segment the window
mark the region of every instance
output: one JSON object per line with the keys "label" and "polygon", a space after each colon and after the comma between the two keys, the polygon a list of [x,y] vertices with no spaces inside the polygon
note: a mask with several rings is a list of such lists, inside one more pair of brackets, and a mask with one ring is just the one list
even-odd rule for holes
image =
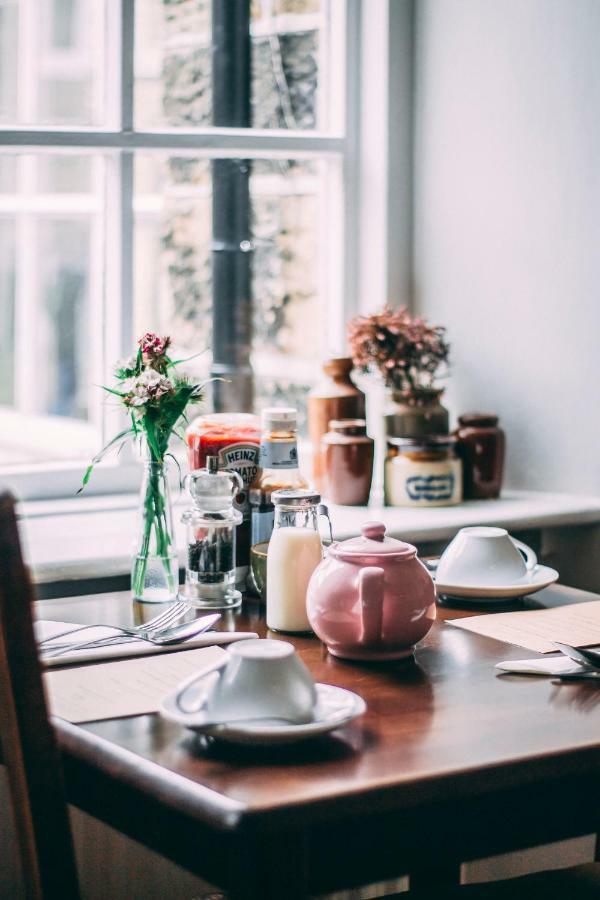
{"label": "window", "polygon": [[[231,384],[215,390],[214,402],[224,408],[285,400],[299,405],[318,374],[318,358],[341,344],[344,316],[353,307],[352,224],[357,195],[355,101],[360,3],[353,0],[71,0],[0,0],[0,477],[25,475],[20,496],[69,494],[78,486],[83,464],[118,427],[117,414],[97,386],[110,381],[112,362],[130,352],[135,336],[146,329],[171,334],[181,354],[208,350],[192,364],[203,374],[224,372]],[[126,488],[127,461],[111,460],[92,480],[98,490]]]}

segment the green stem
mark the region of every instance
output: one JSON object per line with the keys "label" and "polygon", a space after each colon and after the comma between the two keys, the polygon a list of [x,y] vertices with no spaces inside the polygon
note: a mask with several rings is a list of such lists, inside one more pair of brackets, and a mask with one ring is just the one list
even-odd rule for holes
{"label": "green stem", "polygon": [[142,598],[144,593],[144,587],[152,533],[154,528],[156,547],[156,556],[161,558],[166,577],[167,586],[170,593],[174,593],[175,585],[169,556],[171,551],[172,543],[168,524],[167,507],[163,496],[162,485],[164,474],[163,464],[152,458],[148,475],[144,500],[144,521],[143,532],[140,550],[136,557],[132,579],[132,588],[136,597]]}

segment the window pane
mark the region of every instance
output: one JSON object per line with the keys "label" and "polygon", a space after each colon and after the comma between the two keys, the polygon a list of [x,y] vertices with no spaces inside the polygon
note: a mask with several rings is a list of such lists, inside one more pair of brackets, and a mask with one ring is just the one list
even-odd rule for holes
{"label": "window pane", "polygon": [[106,0],[4,0],[0,5],[0,125],[65,125],[82,126],[103,125],[105,121],[105,74]]}
{"label": "window pane", "polygon": [[104,180],[101,157],[51,154],[11,157],[16,175],[11,193],[6,190],[0,197],[0,440],[0,466],[87,459],[100,445],[101,393],[95,385],[103,381],[102,336],[98,323],[102,320],[103,304],[101,269]]}
{"label": "window pane", "polygon": [[[228,160],[228,164],[249,168],[252,232],[253,357],[256,380],[257,406],[272,400],[300,401],[318,374],[318,360],[327,345],[326,322],[322,292],[323,258],[320,253],[323,234],[327,232],[324,193],[327,183],[325,164],[317,160]],[[210,347],[212,327],[212,201],[213,181],[210,160],[193,157],[164,157],[140,155],[136,160],[135,231],[135,333],[150,329],[170,334],[183,351],[193,353]],[[211,359],[208,353],[203,365],[207,368]]]}
{"label": "window pane", "polygon": [[[330,125],[327,109],[331,99],[328,95],[327,71],[332,62],[329,58],[329,35],[332,27],[332,10],[339,12],[345,0],[251,0],[251,123],[253,128],[308,129],[327,130]],[[138,128],[209,126],[213,123],[211,33],[211,0],[185,0],[175,3],[164,0],[137,0],[136,11],[135,107]],[[223,7],[234,15],[236,4]]]}

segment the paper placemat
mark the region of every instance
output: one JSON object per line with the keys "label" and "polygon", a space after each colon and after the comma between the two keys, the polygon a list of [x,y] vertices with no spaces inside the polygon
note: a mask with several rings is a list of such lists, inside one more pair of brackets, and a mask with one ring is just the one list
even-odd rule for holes
{"label": "paper placemat", "polygon": [[600,644],[600,600],[590,602],[570,604],[547,609],[489,614],[446,620],[448,624],[488,637],[541,653],[556,652],[555,641],[578,647],[594,646]]}
{"label": "paper placemat", "polygon": [[226,656],[226,651],[216,646],[200,649],[120,661],[92,666],[75,667],[65,670],[43,673],[51,713],[74,723],[80,723],[153,713],[157,711],[163,698],[174,691],[178,684],[195,673],[214,669]]}
{"label": "paper placemat", "polygon": [[[228,644],[240,640],[258,638],[258,634],[253,632],[229,632],[209,631],[197,635],[181,643],[160,646],[139,638],[131,637],[124,637],[123,642],[108,646],[90,647],[80,650],[66,651],[57,656],[41,656],[43,667],[50,668],[102,660],[174,652],[186,649]],[[120,640],[122,634],[109,626],[100,625],[73,634],[72,638],[67,636],[63,639],[67,642],[72,640],[74,644],[113,636]],[[60,622],[39,619],[35,624],[36,639],[40,641],[68,630],[77,627],[76,623]]]}

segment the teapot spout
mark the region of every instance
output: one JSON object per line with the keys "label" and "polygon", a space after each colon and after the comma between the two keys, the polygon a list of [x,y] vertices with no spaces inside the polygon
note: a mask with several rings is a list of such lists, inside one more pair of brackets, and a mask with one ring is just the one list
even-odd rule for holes
{"label": "teapot spout", "polygon": [[360,642],[365,645],[377,643],[382,640],[383,609],[384,593],[384,569],[379,567],[365,567],[360,570],[358,579],[359,597],[361,606],[362,626],[362,632]]}

